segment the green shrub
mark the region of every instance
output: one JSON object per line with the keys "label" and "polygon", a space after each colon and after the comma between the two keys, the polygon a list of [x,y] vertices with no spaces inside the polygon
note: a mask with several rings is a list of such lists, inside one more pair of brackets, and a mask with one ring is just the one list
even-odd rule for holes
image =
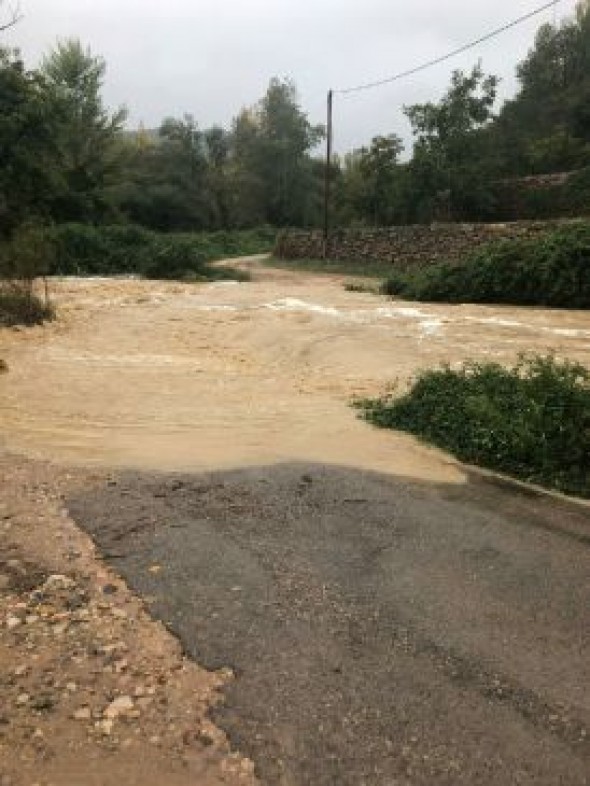
{"label": "green shrub", "polygon": [[0,327],[7,327],[21,325],[31,325],[40,324],[55,317],[55,313],[50,303],[45,303],[32,293],[24,290],[2,285],[0,289]]}
{"label": "green shrub", "polygon": [[53,307],[39,299],[33,292],[33,283],[35,278],[45,275],[51,266],[54,255],[54,247],[44,228],[34,224],[24,224],[16,230],[11,240],[0,245],[0,326],[28,325],[39,324],[54,317]]}
{"label": "green shrub", "polygon": [[473,254],[461,265],[442,263],[414,272],[405,274],[397,273],[390,276],[383,286],[382,292],[413,300],[428,301],[519,304],[582,309],[590,308],[590,222],[575,222],[535,238],[503,241],[486,246]]}
{"label": "green shrub", "polygon": [[446,367],[421,373],[407,394],[397,397],[393,395],[355,403],[366,420],[378,426],[412,433],[435,445],[450,451],[460,459],[568,493],[590,497],[590,372],[578,364],[557,361],[554,357],[522,357],[514,368],[508,369],[493,363],[470,363],[458,371]]}
{"label": "green shrub", "polygon": [[179,279],[211,279],[245,277],[233,271],[209,265],[213,261],[234,256],[244,256],[268,251],[272,246],[274,234],[270,228],[243,231],[204,233],[158,233],[133,225],[94,226],[81,224],[66,224],[54,227],[49,233],[56,246],[56,258],[50,272],[59,275],[104,275],[133,274],[150,278]]}
{"label": "green shrub", "polygon": [[586,167],[581,169],[568,179],[565,189],[567,202],[571,210],[579,215],[587,215],[590,211],[590,167]]}
{"label": "green shrub", "polygon": [[35,278],[46,275],[50,269],[55,256],[55,246],[45,227],[34,223],[25,223],[18,228],[10,239],[0,244],[0,278],[4,281],[13,281],[32,282]]}

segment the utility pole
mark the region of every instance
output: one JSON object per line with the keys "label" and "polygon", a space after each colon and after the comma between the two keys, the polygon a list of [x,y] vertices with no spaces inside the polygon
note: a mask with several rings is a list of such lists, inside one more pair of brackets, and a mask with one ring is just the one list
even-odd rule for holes
{"label": "utility pole", "polygon": [[328,255],[329,247],[330,220],[330,197],[331,175],[332,144],[333,124],[333,91],[329,90],[327,97],[327,123],[326,146],[325,180],[324,197],[324,220],[323,253],[325,259]]}

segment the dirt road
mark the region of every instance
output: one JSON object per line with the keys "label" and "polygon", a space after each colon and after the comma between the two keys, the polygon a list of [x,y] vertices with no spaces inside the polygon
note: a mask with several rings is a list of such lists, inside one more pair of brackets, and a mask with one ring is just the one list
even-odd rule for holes
{"label": "dirt road", "polygon": [[116,569],[180,638],[187,651],[210,670],[229,666],[237,673],[214,717],[236,747],[253,760],[263,783],[285,786],[389,786],[400,784],[590,784],[590,615],[590,515],[586,509],[511,490],[472,476],[448,457],[405,436],[376,431],[356,419],[348,404],[352,396],[380,391],[397,377],[402,385],[419,368],[471,358],[513,360],[521,350],[552,350],[590,365],[590,321],[587,313],[465,306],[420,306],[344,291],[341,279],[268,270],[258,262],[244,262],[254,273],[253,283],[197,286],[130,281],[61,281],[55,285],[63,319],[50,328],[0,335],[0,354],[11,368],[1,381],[2,448],[62,465],[93,465],[92,478],[67,494],[65,506]]}

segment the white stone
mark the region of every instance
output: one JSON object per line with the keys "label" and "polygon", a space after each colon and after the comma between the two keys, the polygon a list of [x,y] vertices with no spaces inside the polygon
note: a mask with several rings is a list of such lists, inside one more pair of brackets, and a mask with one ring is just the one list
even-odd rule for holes
{"label": "white stone", "polygon": [[116,718],[120,715],[131,711],[134,707],[134,703],[130,696],[120,696],[114,700],[108,705],[103,714],[105,718],[112,719]]}

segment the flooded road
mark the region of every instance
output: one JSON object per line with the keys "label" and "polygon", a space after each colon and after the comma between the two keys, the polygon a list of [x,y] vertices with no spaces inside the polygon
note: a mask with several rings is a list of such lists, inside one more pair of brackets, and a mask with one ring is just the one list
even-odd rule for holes
{"label": "flooded road", "polygon": [[1,448],[66,465],[92,465],[91,479],[62,501],[75,523],[91,535],[102,556],[180,640],[186,653],[210,670],[229,667],[234,676],[213,716],[236,749],[250,756],[264,786],[422,786],[589,785],[590,713],[588,638],[590,601],[590,516],[588,507],[501,485],[405,435],[373,429],[358,419],[349,404],[355,396],[379,393],[396,381],[402,389],[419,369],[471,359],[513,362],[521,351],[554,352],[590,366],[590,315],[586,312],[415,304],[344,291],[342,278],[273,270],[253,260],[240,263],[254,274],[252,283],[196,285],[128,280],[61,280],[52,283],[61,317],[47,328],[0,332],[0,354],[11,370],[0,378]]}
{"label": "flooded road", "polygon": [[49,328],[0,332],[0,353],[11,369],[0,381],[1,447],[30,456],[83,464],[184,471],[239,467],[294,460],[327,462],[389,472],[425,480],[460,481],[463,473],[441,453],[419,445],[410,437],[377,431],[358,421],[349,406],[352,397],[375,394],[396,381],[403,386],[416,371],[445,362],[458,363],[466,359],[514,360],[521,351],[549,351],[590,364],[590,316],[587,312],[417,304],[386,300],[376,295],[345,292],[342,278],[269,269],[256,259],[242,262],[254,274],[252,283],[183,284],[132,280],[62,279],[51,283],[61,318]]}

